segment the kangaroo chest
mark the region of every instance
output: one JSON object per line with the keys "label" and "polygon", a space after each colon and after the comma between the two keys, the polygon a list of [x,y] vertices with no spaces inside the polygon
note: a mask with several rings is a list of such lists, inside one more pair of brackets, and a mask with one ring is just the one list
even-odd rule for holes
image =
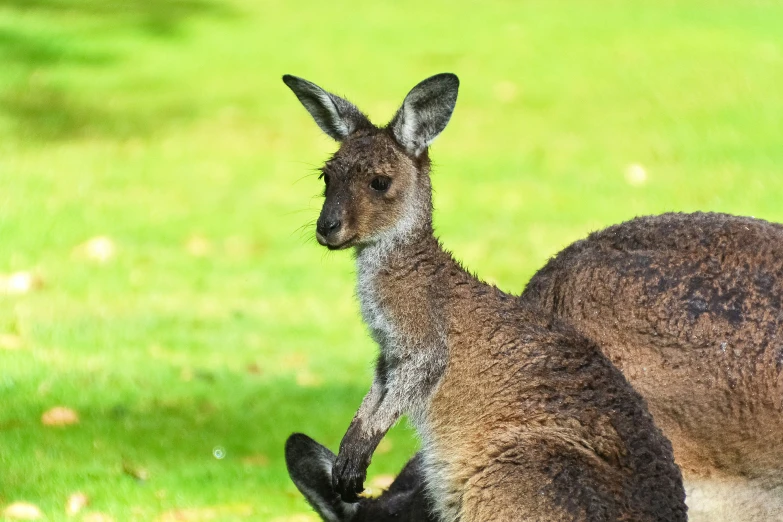
{"label": "kangaroo chest", "polygon": [[357,295],[360,302],[362,317],[375,341],[379,344],[383,353],[390,355],[401,355],[414,350],[429,350],[436,349],[434,345],[445,346],[445,325],[442,308],[432,294],[433,282],[424,274],[418,273],[415,269],[407,270],[389,269],[371,259],[367,260],[360,257],[357,261]]}
{"label": "kangaroo chest", "polygon": [[395,318],[393,306],[383,294],[378,284],[378,275],[379,269],[371,266],[359,266],[357,281],[357,294],[360,304],[362,317],[372,337],[379,346],[383,355],[391,355],[403,349],[404,334]]}

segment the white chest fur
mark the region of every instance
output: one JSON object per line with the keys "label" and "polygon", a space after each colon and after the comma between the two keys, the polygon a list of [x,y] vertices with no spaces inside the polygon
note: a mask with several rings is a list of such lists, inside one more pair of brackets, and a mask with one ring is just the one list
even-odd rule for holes
{"label": "white chest fur", "polygon": [[366,247],[359,252],[356,259],[357,273],[357,294],[360,304],[362,317],[373,338],[379,345],[383,353],[391,355],[390,351],[395,351],[396,345],[402,342],[399,326],[395,324],[389,306],[383,303],[380,292],[378,277],[387,256],[386,250],[379,244]]}

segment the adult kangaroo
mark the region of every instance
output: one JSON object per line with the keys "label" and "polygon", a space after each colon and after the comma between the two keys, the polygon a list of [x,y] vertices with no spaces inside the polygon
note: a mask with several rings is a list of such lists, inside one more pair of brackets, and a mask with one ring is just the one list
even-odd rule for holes
{"label": "adult kangaroo", "polygon": [[783,225],[752,218],[711,213],[669,214],[634,219],[592,234],[564,249],[534,275],[520,298],[522,302],[551,312],[594,340],[647,402],[656,422],[672,442],[676,460],[684,474],[691,520],[783,521]]}
{"label": "adult kangaroo", "polygon": [[315,231],[319,243],[333,250],[355,248],[361,314],[380,350],[375,379],[343,439],[332,472],[335,489],[347,501],[356,500],[377,443],[402,414],[409,414],[423,441],[423,475],[438,520],[462,522],[604,520],[667,521],[687,520],[682,481],[668,441],[653,423],[644,402],[594,343],[550,314],[475,278],[458,264],[433,235],[429,145],[448,123],[457,99],[458,79],[450,73],[431,77],[414,87],[389,125],[378,129],[352,104],[299,77],[283,77],[322,130],[342,144],[323,168],[325,200]]}

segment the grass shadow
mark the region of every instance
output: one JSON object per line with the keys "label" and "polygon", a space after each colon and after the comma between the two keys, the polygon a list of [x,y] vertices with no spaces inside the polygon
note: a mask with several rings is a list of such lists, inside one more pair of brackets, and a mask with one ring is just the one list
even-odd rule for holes
{"label": "grass shadow", "polygon": [[6,64],[10,63],[23,64],[31,68],[54,65],[66,61],[77,64],[90,65],[107,65],[114,61],[112,56],[107,53],[95,50],[88,51],[70,48],[57,44],[48,38],[28,34],[15,28],[3,27],[0,31],[0,61]]}
{"label": "grass shadow", "polygon": [[[293,491],[285,466],[283,451],[285,440],[294,431],[304,432],[335,450],[363,391],[357,385],[341,384],[319,387],[301,387],[290,379],[258,379],[255,387],[231,374],[206,372],[194,378],[192,390],[159,391],[141,398],[127,390],[110,390],[96,402],[94,396],[80,405],[71,402],[79,412],[80,424],[66,428],[43,427],[30,413],[41,410],[41,404],[30,394],[6,392],[4,406],[19,413],[0,416],[0,461],[5,468],[0,477],[0,499],[27,498],[45,507],[55,504],[70,492],[57,485],[67,483],[89,493],[99,510],[114,503],[137,502],[161,511],[181,505],[205,504],[253,499],[254,492],[260,488],[280,494]],[[396,473],[413,452],[411,431],[402,436],[392,434],[392,439],[401,442],[377,460],[384,473]],[[45,497],[35,496],[36,485],[46,481],[55,482]],[[159,503],[155,493],[161,489],[169,491],[171,499]],[[263,505],[265,500],[261,498],[251,501]],[[5,455],[1,448],[15,448]],[[291,497],[300,503],[299,495]]]}
{"label": "grass shadow", "polygon": [[12,120],[16,137],[22,140],[43,142],[60,141],[88,137],[108,137],[120,139],[149,135],[153,130],[162,126],[164,122],[186,117],[193,110],[185,104],[177,104],[154,111],[136,111],[119,108],[113,108],[104,103],[90,102],[74,96],[67,90],[45,85],[26,85],[0,92],[0,111]]}
{"label": "grass shadow", "polygon": [[0,9],[5,8],[27,13],[77,16],[97,18],[106,20],[121,21],[126,24],[132,24],[158,35],[174,35],[186,19],[195,16],[227,16],[233,14],[233,10],[224,3],[211,0],[120,0],[116,1],[92,0],[0,0]]}
{"label": "grass shadow", "polygon": [[[141,44],[152,39],[170,40],[180,35],[188,20],[202,17],[229,18],[236,14],[229,5],[211,0],[124,0],[112,2],[97,0],[0,0],[0,61],[3,65],[5,81],[0,82],[0,123],[5,120],[6,132],[22,141],[57,141],[92,136],[106,136],[118,138],[148,134],[160,126],[161,120],[194,112],[176,102],[174,107],[151,107],[147,110],[138,110],[139,102],[113,107],[108,105],[105,95],[90,94],[91,69],[112,69],[111,74],[119,78],[119,85],[133,83],[136,73],[122,62],[134,48],[102,45],[102,39],[113,38],[114,30]],[[89,27],[104,27],[100,36],[80,36],[84,22]],[[135,97],[135,92],[120,94]],[[160,41],[152,45],[167,45]],[[14,23],[24,19],[24,24]]]}

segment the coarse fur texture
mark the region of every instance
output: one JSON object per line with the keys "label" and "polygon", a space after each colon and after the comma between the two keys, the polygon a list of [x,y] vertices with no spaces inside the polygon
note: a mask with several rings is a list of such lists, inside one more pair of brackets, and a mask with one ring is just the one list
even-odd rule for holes
{"label": "coarse fur texture", "polygon": [[694,519],[716,520],[730,510],[738,514],[732,520],[783,520],[783,301],[783,225],[752,218],[713,213],[668,214],[638,218],[595,233],[563,250],[532,278],[520,300],[566,320],[595,341],[646,400],[655,420],[673,444],[676,459],[686,480]]}
{"label": "coarse fur texture", "polygon": [[[781,404],[783,387],[783,226],[762,220],[710,213],[656,215],[638,218],[595,233],[563,250],[532,278],[521,299],[531,306],[543,307],[599,341],[599,345],[647,401],[657,423],[669,437],[685,477],[690,521],[754,522],[783,520],[783,450],[779,442],[783,427]],[[422,473],[409,479],[423,484]]]}
{"label": "coarse fur texture", "polygon": [[[683,484],[668,441],[654,424],[643,401],[594,343],[556,318],[482,282],[462,268],[433,236],[428,151],[408,144],[430,143],[450,118],[456,100],[457,78],[443,73],[418,84],[406,98],[417,102],[400,110],[416,124],[360,129],[342,139],[340,148],[324,166],[325,200],[315,237],[330,249],[356,248],[357,290],[364,319],[380,350],[375,379],[343,439],[332,470],[334,486],[345,501],[356,500],[377,443],[403,413],[409,414],[423,441],[423,468],[428,492],[440,521],[572,520],[603,520],[674,521],[686,519]],[[296,83],[285,82],[296,91]]]}
{"label": "coarse fur texture", "polygon": [[285,453],[286,462],[290,477],[307,501],[325,522],[387,522],[394,521],[417,522],[436,522],[429,501],[425,494],[421,471],[421,456],[417,455],[409,461],[388,489],[378,498],[362,498],[356,503],[348,503],[343,501],[332,485],[332,470],[336,455],[325,447],[303,434],[292,434],[286,442]]}

